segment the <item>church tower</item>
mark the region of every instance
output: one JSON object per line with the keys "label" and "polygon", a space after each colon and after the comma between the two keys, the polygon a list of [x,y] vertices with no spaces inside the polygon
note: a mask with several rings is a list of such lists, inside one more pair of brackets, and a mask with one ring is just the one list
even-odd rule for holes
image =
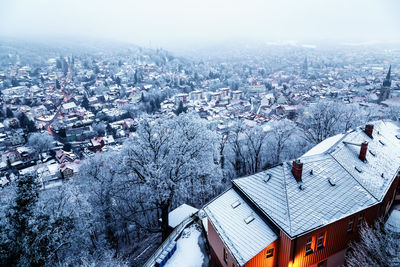
{"label": "church tower", "polygon": [[391,66],[390,66],[387,74],[380,91],[380,102],[383,101],[387,100],[390,96],[391,78]]}

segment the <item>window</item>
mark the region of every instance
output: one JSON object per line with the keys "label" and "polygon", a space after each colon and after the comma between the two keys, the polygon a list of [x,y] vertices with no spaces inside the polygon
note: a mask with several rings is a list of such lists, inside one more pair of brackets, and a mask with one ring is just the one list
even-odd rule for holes
{"label": "window", "polygon": [[274,249],[272,248],[273,249],[268,249],[266,253],[266,258],[268,258],[273,257],[273,253]]}
{"label": "window", "polygon": [[326,267],[327,263],[327,260],[325,260],[323,261],[318,263],[317,267]]}
{"label": "window", "polygon": [[348,226],[347,233],[351,233],[353,231],[354,221],[354,217],[351,217],[349,220]]}
{"label": "window", "polygon": [[323,249],[325,245],[324,243],[325,233],[323,233],[325,232],[321,233],[318,235],[317,244],[317,250]]}
{"label": "window", "polygon": [[228,261],[228,254],[225,248],[223,249],[224,255],[224,260],[226,264]]}
{"label": "window", "polygon": [[356,230],[359,230],[361,228],[363,219],[363,214],[360,214],[357,221]]}
{"label": "window", "polygon": [[308,255],[312,253],[313,253],[312,246],[312,237],[309,237],[306,242],[306,255]]}

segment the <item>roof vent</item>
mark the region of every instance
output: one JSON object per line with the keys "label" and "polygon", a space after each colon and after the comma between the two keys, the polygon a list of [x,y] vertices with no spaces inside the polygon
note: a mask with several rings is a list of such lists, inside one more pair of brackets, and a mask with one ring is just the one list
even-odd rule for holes
{"label": "roof vent", "polygon": [[298,188],[303,191],[305,188],[305,187],[302,182],[297,183],[299,184]]}
{"label": "roof vent", "polygon": [[328,181],[331,186],[335,186],[336,184],[336,182],[334,178],[328,178]]}
{"label": "roof vent", "polygon": [[266,176],[266,178],[264,178],[264,182],[266,183],[269,182],[270,178],[271,180],[272,175],[269,173],[267,173]]}
{"label": "roof vent", "polygon": [[384,173],[383,174],[382,172],[381,177],[384,178]]}
{"label": "roof vent", "polygon": [[232,208],[234,209],[240,205],[242,203],[238,200],[235,201],[235,202],[231,204]]}
{"label": "roof vent", "polygon": [[385,143],[381,140],[378,141],[383,145],[385,145]]}
{"label": "roof vent", "polygon": [[397,137],[396,138],[400,140],[400,134],[399,134],[395,136]]}
{"label": "roof vent", "polygon": [[244,220],[246,224],[249,224],[250,223],[255,219],[253,215],[248,216],[245,220]]}
{"label": "roof vent", "polygon": [[309,173],[311,175],[313,175],[313,170],[311,169]]}
{"label": "roof vent", "polygon": [[357,172],[362,173],[362,170],[356,166],[355,167],[356,171],[359,171]]}
{"label": "roof vent", "polygon": [[374,151],[370,150],[369,149],[369,153],[373,156],[376,157],[376,153]]}

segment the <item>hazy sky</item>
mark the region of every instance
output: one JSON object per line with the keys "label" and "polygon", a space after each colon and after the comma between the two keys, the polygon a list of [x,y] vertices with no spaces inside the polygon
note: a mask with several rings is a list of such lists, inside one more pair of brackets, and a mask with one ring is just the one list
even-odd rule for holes
{"label": "hazy sky", "polygon": [[127,41],[142,45],[148,45],[150,41],[153,46],[168,46],[182,44],[201,44],[235,40],[264,41],[291,40],[308,41],[328,39],[353,42],[361,42],[375,40],[388,42],[393,41],[400,41],[400,1],[396,0],[236,0],[141,0],[23,0],[0,0],[0,35],[9,36],[47,37],[52,36],[80,37],[84,36]]}

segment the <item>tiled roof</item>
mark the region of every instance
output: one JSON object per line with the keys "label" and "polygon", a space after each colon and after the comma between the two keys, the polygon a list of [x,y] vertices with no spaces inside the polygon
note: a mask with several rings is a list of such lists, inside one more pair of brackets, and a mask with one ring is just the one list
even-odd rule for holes
{"label": "tiled roof", "polygon": [[[213,226],[218,233],[225,245],[239,265],[243,265],[255,256],[270,244],[278,238],[278,237],[264,221],[261,217],[256,214],[252,209],[234,189],[230,189],[217,198],[205,207],[204,210]],[[245,220],[251,216],[255,218],[247,224]]]}

